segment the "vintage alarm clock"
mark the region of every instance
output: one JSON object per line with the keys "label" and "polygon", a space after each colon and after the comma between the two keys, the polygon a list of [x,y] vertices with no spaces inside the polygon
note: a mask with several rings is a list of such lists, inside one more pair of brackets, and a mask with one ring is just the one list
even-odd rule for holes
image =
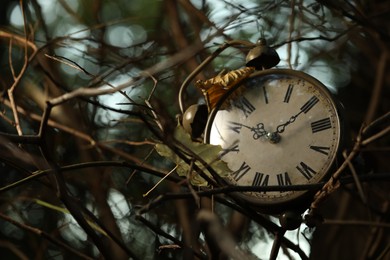
{"label": "vintage alarm clock", "polygon": [[[339,105],[330,92],[321,82],[306,73],[289,69],[277,69],[273,68],[279,61],[279,57],[274,49],[267,46],[263,39],[247,54],[246,67],[216,77],[205,81],[197,81],[196,85],[203,91],[208,109],[207,120],[203,119],[206,114],[206,107],[191,107],[192,115],[183,118],[187,130],[191,131],[191,124],[196,126],[196,139],[202,134],[204,143],[222,146],[220,159],[226,162],[231,171],[226,180],[230,185],[249,186],[281,186],[315,184],[323,181],[327,178],[335,163],[342,145],[343,123]],[[237,195],[240,199],[253,205],[261,211],[273,213],[278,213],[307,207],[313,190],[291,190],[285,189],[281,191],[241,192]],[[194,110],[201,111],[203,120],[194,120],[196,114]]]}

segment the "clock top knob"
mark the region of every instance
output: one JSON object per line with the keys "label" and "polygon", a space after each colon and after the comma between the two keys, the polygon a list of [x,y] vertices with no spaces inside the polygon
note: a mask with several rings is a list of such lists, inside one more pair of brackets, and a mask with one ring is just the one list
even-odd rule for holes
{"label": "clock top knob", "polygon": [[254,67],[258,70],[267,69],[275,66],[279,63],[280,59],[279,56],[276,51],[272,48],[268,46],[266,41],[264,38],[260,38],[257,42],[255,47],[249,51],[248,55],[246,57],[246,66],[249,67]]}

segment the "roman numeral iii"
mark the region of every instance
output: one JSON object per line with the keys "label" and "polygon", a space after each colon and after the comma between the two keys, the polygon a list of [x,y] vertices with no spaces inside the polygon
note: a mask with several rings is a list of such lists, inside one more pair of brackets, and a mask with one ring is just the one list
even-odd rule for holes
{"label": "roman numeral iii", "polygon": [[314,133],[329,129],[332,127],[332,126],[330,118],[325,118],[311,123],[312,134],[313,133]]}

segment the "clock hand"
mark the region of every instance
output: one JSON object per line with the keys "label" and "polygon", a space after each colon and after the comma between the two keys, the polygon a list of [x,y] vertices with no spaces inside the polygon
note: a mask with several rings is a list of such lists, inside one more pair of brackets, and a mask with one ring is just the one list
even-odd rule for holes
{"label": "clock hand", "polygon": [[261,136],[269,134],[268,133],[264,128],[264,124],[262,123],[258,123],[255,128],[254,126],[251,130],[253,133],[254,131],[253,138],[256,140],[260,138]]}
{"label": "clock hand", "polygon": [[286,126],[294,122],[295,122],[296,118],[303,112],[305,111],[301,110],[300,112],[295,115],[291,116],[289,120],[286,122],[277,126],[276,129],[276,130],[273,134],[283,133],[285,130]]}
{"label": "clock hand", "polygon": [[257,140],[258,139],[263,136],[268,134],[268,132],[264,129],[264,125],[263,123],[259,123],[254,127],[252,127],[241,124],[241,126],[245,127],[249,129],[253,132],[253,139]]}
{"label": "clock hand", "polygon": [[281,138],[280,134],[284,132],[286,127],[290,124],[294,122],[295,122],[296,118],[305,110],[302,110],[295,115],[291,116],[289,120],[286,122],[277,126],[276,129],[276,131],[268,133],[266,133],[266,136],[269,141],[274,144],[279,143],[281,139]]}

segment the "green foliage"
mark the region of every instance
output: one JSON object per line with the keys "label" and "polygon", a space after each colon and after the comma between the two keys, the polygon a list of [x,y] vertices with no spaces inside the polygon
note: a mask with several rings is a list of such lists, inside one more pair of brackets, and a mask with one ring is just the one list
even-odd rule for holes
{"label": "green foliage", "polygon": [[[211,178],[213,177],[205,167],[202,162],[204,162],[214,170],[220,177],[227,177],[231,172],[226,163],[218,158],[222,148],[219,146],[192,141],[190,135],[179,125],[175,130],[174,137],[180,144],[184,146],[185,150],[183,150],[187,158],[195,161],[195,165]],[[176,171],[179,176],[183,176],[189,178],[192,185],[199,186],[207,186],[208,184],[206,180],[197,173],[193,171],[191,166],[177,155],[168,145],[162,144],[155,144],[156,151],[162,156],[167,158],[176,164]]]}

